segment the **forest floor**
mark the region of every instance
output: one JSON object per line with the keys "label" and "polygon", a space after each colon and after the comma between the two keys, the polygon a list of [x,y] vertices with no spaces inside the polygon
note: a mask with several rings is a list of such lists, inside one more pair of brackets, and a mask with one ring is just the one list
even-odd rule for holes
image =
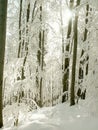
{"label": "forest floor", "polygon": [[[26,121],[18,126],[19,127],[13,127],[15,126],[9,127],[9,128],[5,126],[3,129],[0,129],[1,130],[98,130],[98,118],[97,114],[93,111],[89,111],[93,109],[86,107],[85,108],[85,104],[88,103],[84,101],[80,101],[78,105],[77,103],[75,106],[70,107],[69,104],[63,103],[65,104],[60,104],[54,107],[46,107],[39,110],[35,110],[35,111],[29,113],[27,121]],[[93,106],[91,107],[93,108]]]}

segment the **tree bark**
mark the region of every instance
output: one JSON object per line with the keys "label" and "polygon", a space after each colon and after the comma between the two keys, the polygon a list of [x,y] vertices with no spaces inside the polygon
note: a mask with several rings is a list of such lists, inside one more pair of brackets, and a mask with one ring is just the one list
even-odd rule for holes
{"label": "tree bark", "polygon": [[3,78],[4,64],[4,60],[5,48],[6,34],[6,24],[7,10],[7,0],[0,0],[0,129],[3,125],[3,114],[2,113],[3,103],[2,99],[3,100],[2,98],[3,94],[2,96],[3,92],[2,94],[3,84]]}
{"label": "tree bark", "polygon": [[28,34],[29,30],[28,25],[30,14],[30,1],[27,6],[27,10],[26,21],[26,35],[27,39],[26,37],[27,40],[25,42],[25,46],[24,44],[25,49],[25,53],[23,61],[22,72],[21,78],[22,80],[25,79],[24,70],[24,69],[26,62],[28,54],[29,49],[28,51],[29,39],[29,35]]}
{"label": "tree bark", "polygon": [[44,60],[44,46],[45,42],[44,44],[45,38],[45,30],[42,29],[42,21],[43,23],[42,19],[43,15],[42,17],[42,5],[40,5],[40,23],[39,38],[39,48],[37,52],[37,57],[38,65],[36,71],[36,84],[39,89],[39,100],[38,104],[41,108],[43,104],[43,102],[42,104],[43,100],[42,97],[43,83],[43,75],[41,74],[43,74]]}
{"label": "tree bark", "polygon": [[[83,81],[84,71],[82,68],[84,67],[81,68],[81,66],[83,66],[85,61],[84,58],[81,62],[80,60],[79,73],[79,78],[82,82]],[[86,17],[88,17],[89,5],[88,3],[86,6],[86,15],[85,24],[86,26],[88,22],[88,18]],[[87,39],[87,36],[88,32],[87,28],[85,28],[83,41],[84,43]],[[82,50],[80,59],[84,54],[86,52],[83,50]],[[86,76],[88,73],[88,65],[87,63],[86,70]],[[89,60],[89,57],[87,55],[87,60]],[[79,83],[80,85],[80,82]]]}
{"label": "tree bark", "polygon": [[22,23],[23,25],[22,20],[22,12],[23,14],[22,10],[23,6],[22,8],[23,0],[20,0],[20,6],[19,21],[19,43],[18,54],[18,58],[23,58],[23,64],[21,70],[21,79],[20,77],[21,80],[25,79],[24,70],[24,69],[26,62],[28,54],[28,49],[29,39],[28,32],[29,30],[28,25],[30,14],[30,2],[28,3],[26,13],[26,27],[24,27],[24,30],[27,30],[25,31],[26,35],[26,39],[25,36],[22,41],[23,33],[22,35],[23,31],[21,28],[22,28]]}
{"label": "tree bark", "polygon": [[[75,83],[76,69],[76,65],[77,55],[77,51],[78,37],[78,32],[77,28],[78,24],[78,15],[75,15],[75,18],[73,28],[74,37],[73,44],[73,51],[72,64],[72,68],[71,77],[72,75],[71,81],[70,94],[70,106],[74,105],[75,103],[75,92],[74,91],[75,87]],[[75,6],[79,6],[80,4],[80,0],[77,0],[77,5]]]}
{"label": "tree bark", "polygon": [[18,58],[22,57],[21,56],[20,53],[21,55],[21,47],[22,42],[21,38],[22,40],[21,36],[22,38],[21,33],[21,24],[22,12],[22,1],[24,0],[20,0],[20,5],[19,18],[19,43],[18,54]]}
{"label": "tree bark", "polygon": [[[69,79],[69,65],[70,59],[68,56],[67,58],[64,56],[63,56],[63,61],[64,61],[62,65],[63,75],[62,81],[63,87],[63,93],[66,91],[68,91],[69,81],[68,83]],[[65,48],[66,48],[64,51],[64,46],[66,45],[62,45],[62,51],[63,55],[67,54],[65,53],[68,52],[69,52],[70,45],[71,43],[70,44],[71,39],[70,41],[71,36],[72,26],[72,19],[71,17],[68,24],[68,28],[67,37],[68,42]],[[74,0],[70,0],[69,4],[70,10],[74,7],[73,6]],[[68,96],[64,95],[63,95],[62,99],[62,103],[66,101]],[[64,44],[64,40],[62,38],[62,44]]]}

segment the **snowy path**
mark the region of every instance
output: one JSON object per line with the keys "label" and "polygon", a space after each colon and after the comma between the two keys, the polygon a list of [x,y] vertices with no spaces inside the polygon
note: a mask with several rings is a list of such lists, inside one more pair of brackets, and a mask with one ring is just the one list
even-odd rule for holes
{"label": "snowy path", "polygon": [[38,111],[36,111],[32,113],[30,113],[29,117],[29,121],[24,123],[26,124],[25,125],[21,125],[16,128],[15,127],[11,128],[8,129],[8,128],[2,130],[98,130],[98,117],[93,116],[89,115],[88,115],[87,111],[84,110],[86,109],[79,107],[81,106],[76,105],[73,107],[66,106],[65,104],[60,104],[62,105],[57,105],[56,107],[50,108],[52,107],[46,108],[44,108]]}
{"label": "snowy path", "polygon": [[51,123],[47,122],[49,123],[43,122],[34,122],[36,123],[32,122],[31,124],[29,124],[26,126],[21,127],[18,129],[17,128],[13,130],[97,130],[98,130],[98,118],[97,120],[95,119],[84,119],[86,120],[82,119],[84,120],[69,122],[65,122],[64,124],[64,122],[60,124],[56,125],[58,124]]}

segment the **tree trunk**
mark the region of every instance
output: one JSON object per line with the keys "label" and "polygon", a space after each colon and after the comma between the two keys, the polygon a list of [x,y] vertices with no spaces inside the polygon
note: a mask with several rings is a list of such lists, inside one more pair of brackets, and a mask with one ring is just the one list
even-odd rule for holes
{"label": "tree trunk", "polygon": [[22,38],[21,33],[21,24],[22,12],[22,1],[24,0],[20,0],[20,6],[19,19],[19,43],[18,54],[18,58],[22,57],[21,56],[20,53],[21,55],[21,47],[22,42],[21,38],[22,40],[21,36]]}
{"label": "tree trunk", "polygon": [[[82,67],[85,63],[83,62],[85,62],[84,58],[81,62],[80,60],[79,73],[79,80],[80,78],[79,84],[81,84],[83,80],[84,76],[83,78],[84,72],[83,68],[82,70],[83,66],[81,69],[81,65]],[[88,18],[86,17],[88,17],[89,5],[88,3],[86,6],[86,15],[85,24],[86,26],[88,22]],[[84,35],[83,43],[84,42],[87,40],[87,36],[88,32],[87,28],[85,28]],[[88,73],[88,64],[87,62],[86,69],[86,76]],[[86,52],[83,50],[82,50],[80,59],[84,54]],[[87,56],[86,62],[89,60],[89,56]]]}
{"label": "tree trunk", "polygon": [[3,100],[2,98],[3,94],[2,96],[3,82],[3,78],[4,64],[4,58],[5,48],[6,34],[6,22],[7,8],[7,0],[0,0],[0,129],[3,125],[3,117],[2,112],[3,104],[1,103],[3,103],[2,99]]}
{"label": "tree trunk", "polygon": [[[68,91],[69,81],[68,83],[69,79],[69,66],[70,58],[68,57],[63,56],[63,65],[62,63],[63,75],[62,81],[63,87],[63,93],[66,91]],[[71,39],[70,41],[71,36],[72,26],[72,19],[71,17],[68,24],[68,28],[67,37],[68,42],[66,46],[66,48],[64,51],[64,46],[66,45],[62,45],[62,51],[63,55],[65,55],[67,51],[68,54],[70,46],[71,42],[70,44]],[[70,0],[70,1],[69,5],[71,10],[73,7],[74,0]],[[64,95],[63,95],[62,99],[62,103],[66,101],[68,96]],[[64,44],[64,41],[62,36],[62,44]]]}
{"label": "tree trunk", "polygon": [[40,23],[39,38],[39,49],[37,53],[37,57],[38,65],[36,71],[37,72],[36,75],[36,84],[39,89],[39,99],[40,97],[38,104],[41,108],[42,107],[42,103],[43,101],[42,97],[43,83],[43,75],[41,74],[43,74],[44,60],[44,46],[45,36],[45,32],[42,28],[42,4],[40,7]]}
{"label": "tree trunk", "polygon": [[[71,77],[72,75],[71,81],[70,94],[70,106],[74,105],[75,103],[75,91],[74,93],[75,85],[75,79],[76,73],[75,75],[76,71],[76,66],[77,54],[77,50],[78,36],[78,32],[77,28],[78,22],[78,17],[76,14],[75,17],[73,28],[74,37],[73,44],[73,51],[72,64],[72,68]],[[77,0],[77,5],[75,6],[79,6],[80,4],[80,0]]]}
{"label": "tree trunk", "polygon": [[[19,43],[18,54],[18,58],[23,58],[23,64],[21,70],[21,80],[25,79],[24,70],[24,69],[26,62],[28,54],[28,49],[29,39],[28,32],[29,30],[28,25],[30,14],[30,1],[27,6],[26,17],[26,27],[24,27],[24,30],[26,30],[25,32],[26,34],[26,39],[24,36],[24,39],[23,37],[23,33],[22,35],[23,31],[23,30],[21,30],[23,22],[22,24],[22,10],[23,6],[22,8],[23,0],[20,0],[20,7],[19,22]],[[21,39],[23,38],[23,39],[24,40]]]}
{"label": "tree trunk", "polygon": [[24,78],[25,80],[24,69],[26,62],[28,54],[28,50],[29,40],[29,35],[28,34],[29,30],[28,25],[30,14],[30,1],[27,6],[27,10],[26,21],[26,38],[24,48],[25,46],[25,53],[23,61],[22,72],[21,77],[22,81]]}

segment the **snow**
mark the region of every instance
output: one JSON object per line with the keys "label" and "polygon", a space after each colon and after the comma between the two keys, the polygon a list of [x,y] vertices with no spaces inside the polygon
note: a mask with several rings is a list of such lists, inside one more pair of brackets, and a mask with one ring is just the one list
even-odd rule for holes
{"label": "snow", "polygon": [[[88,112],[87,107],[84,106],[88,103],[85,101],[80,101],[79,104],[74,105],[76,106],[69,106],[69,103],[65,103],[57,105],[54,107],[47,107],[37,110],[32,111],[34,112],[29,112],[27,119],[21,124],[20,124],[16,127],[13,126],[8,128],[6,126],[2,129],[0,129],[1,130],[98,130],[98,116],[95,116],[95,114],[92,115],[90,112],[90,109]],[[91,109],[92,111],[92,108]]]}

